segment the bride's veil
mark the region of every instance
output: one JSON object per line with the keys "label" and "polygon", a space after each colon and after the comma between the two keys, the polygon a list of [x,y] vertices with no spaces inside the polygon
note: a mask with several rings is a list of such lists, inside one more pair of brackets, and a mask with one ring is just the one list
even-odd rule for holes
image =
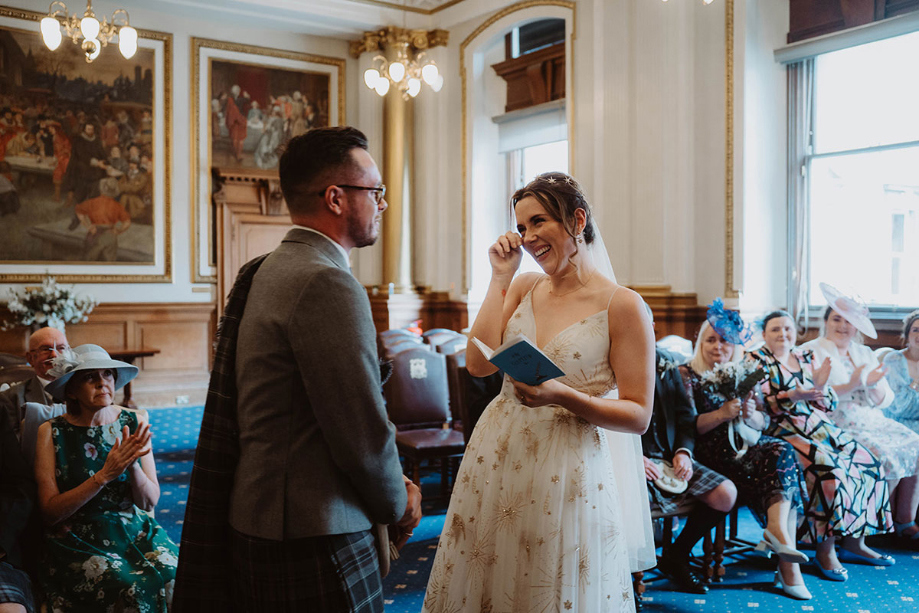
{"label": "bride's veil", "polygon": [[[631,572],[646,570],[656,566],[656,555],[642,454],[641,440],[639,435],[607,430],[606,435],[621,507],[622,529],[627,539]],[[594,239],[587,247],[598,272],[616,283],[616,277],[603,238],[596,224],[592,222]],[[618,397],[618,390],[613,390],[607,397]]]}

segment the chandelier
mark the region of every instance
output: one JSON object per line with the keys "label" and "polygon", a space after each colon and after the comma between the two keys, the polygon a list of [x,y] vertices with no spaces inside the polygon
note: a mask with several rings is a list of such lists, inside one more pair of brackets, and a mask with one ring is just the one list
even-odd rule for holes
{"label": "chandelier", "polygon": [[416,97],[422,91],[422,85],[427,84],[434,92],[439,92],[444,84],[444,79],[435,62],[427,58],[424,50],[436,46],[446,44],[448,33],[442,30],[434,30],[429,32],[422,30],[408,30],[396,27],[388,27],[378,31],[365,32],[362,40],[351,42],[351,55],[358,58],[364,51],[383,51],[373,58],[373,66],[365,71],[363,75],[364,83],[381,97],[386,96],[390,89],[398,90],[405,100]]}
{"label": "chandelier", "polygon": [[128,13],[123,9],[117,9],[113,12],[111,22],[104,17],[101,24],[92,11],[91,0],[87,0],[87,4],[82,18],[75,14],[68,14],[66,5],[60,0],[55,0],[49,7],[48,15],[41,20],[41,31],[44,43],[52,51],[56,50],[62,41],[62,26],[75,44],[80,44],[88,64],[98,57],[102,49],[117,35],[119,50],[125,59],[130,59],[137,52],[137,31],[129,25]]}

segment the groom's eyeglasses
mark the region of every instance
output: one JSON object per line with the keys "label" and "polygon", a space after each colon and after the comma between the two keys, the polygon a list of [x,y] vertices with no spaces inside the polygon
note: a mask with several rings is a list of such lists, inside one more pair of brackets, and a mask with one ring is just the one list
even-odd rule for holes
{"label": "groom's eyeglasses", "polygon": [[[386,185],[381,185],[377,187],[370,187],[341,184],[337,184],[336,187],[358,190],[373,192],[376,204],[379,205],[386,193]],[[325,195],[327,188],[319,193],[319,195]]]}

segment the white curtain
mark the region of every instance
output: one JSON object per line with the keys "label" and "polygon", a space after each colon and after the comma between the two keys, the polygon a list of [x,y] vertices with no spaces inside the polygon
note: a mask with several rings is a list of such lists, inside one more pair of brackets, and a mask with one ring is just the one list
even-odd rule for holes
{"label": "white curtain", "polygon": [[807,319],[808,291],[810,279],[809,262],[809,213],[807,172],[808,168],[808,156],[813,153],[814,75],[814,59],[810,58],[787,66],[788,88],[788,178],[789,252],[792,277],[789,285],[788,308],[799,328],[806,327]]}

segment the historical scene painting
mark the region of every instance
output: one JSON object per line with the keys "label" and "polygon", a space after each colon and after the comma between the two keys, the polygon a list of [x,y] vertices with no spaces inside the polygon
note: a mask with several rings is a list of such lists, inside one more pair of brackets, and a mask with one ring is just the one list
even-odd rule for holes
{"label": "historical scene painting", "polygon": [[329,95],[331,80],[330,74],[314,73],[226,61],[211,60],[210,73],[211,119],[210,134],[212,166],[243,168],[276,169],[279,159],[279,149],[292,137],[303,133],[312,128],[329,125]]}
{"label": "historical scene painting", "polygon": [[95,262],[153,263],[154,259],[153,162],[153,88],[154,50],[140,47],[134,57],[126,61],[114,47],[105,48],[93,63],[87,63],[80,47],[66,38],[54,53],[42,43],[37,23],[33,32],[0,27],[0,261]]}

